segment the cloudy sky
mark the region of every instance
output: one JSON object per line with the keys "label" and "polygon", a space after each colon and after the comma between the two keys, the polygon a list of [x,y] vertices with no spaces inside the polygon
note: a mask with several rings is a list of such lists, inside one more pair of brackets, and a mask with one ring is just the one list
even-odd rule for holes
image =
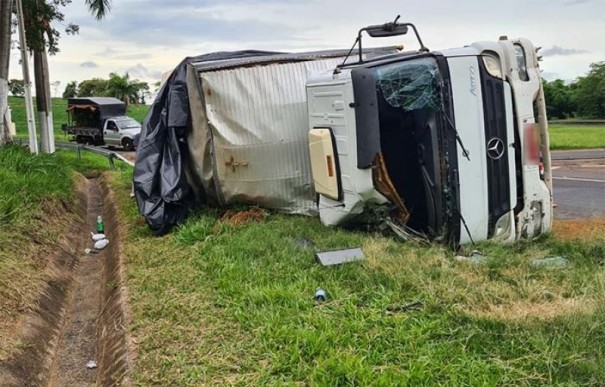
{"label": "cloudy sky", "polygon": [[[98,22],[87,11],[82,0],[74,0],[65,10],[65,21],[80,25],[80,34],[72,37],[62,33],[59,53],[50,58],[51,81],[61,81],[56,91],[61,94],[66,83],[97,77],[107,78],[110,72],[129,73],[131,77],[152,83],[160,79],[161,73],[171,69],[185,57],[220,50],[256,49],[290,51],[350,47],[359,28],[392,20],[401,13],[401,21],[410,21],[416,25],[426,46],[433,50],[460,46],[482,40],[496,40],[500,35],[529,38],[537,46],[543,47],[541,53],[544,57],[541,67],[545,78],[572,80],[588,71],[590,62],[605,61],[605,0],[365,0],[174,0],[113,0],[111,12],[105,20]],[[405,44],[406,49],[416,49],[417,45],[411,35],[397,38],[365,40],[365,45]],[[22,78],[16,49],[12,54],[10,78]]]}

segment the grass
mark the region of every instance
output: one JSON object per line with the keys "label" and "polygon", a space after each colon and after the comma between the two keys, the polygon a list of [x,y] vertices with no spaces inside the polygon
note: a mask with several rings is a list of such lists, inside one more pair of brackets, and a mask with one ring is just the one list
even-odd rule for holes
{"label": "grass", "polygon": [[601,125],[567,125],[549,124],[550,144],[552,150],[592,149],[599,148],[605,148],[605,126]]}
{"label": "grass", "polygon": [[[25,99],[17,97],[9,97],[9,105],[12,110],[12,119],[16,126],[17,138],[24,139],[28,137],[27,119],[25,105]],[[67,123],[67,115],[66,111],[67,105],[67,100],[60,98],[52,98],[53,119],[55,139],[57,141],[68,141],[70,137],[65,135],[61,128],[62,124]],[[141,123],[150,107],[147,105],[129,105],[127,114]],[[35,97],[34,99],[34,113],[36,121],[37,134],[40,136],[37,114],[35,106]]]}
{"label": "grass", "polygon": [[13,341],[12,331],[19,315],[33,307],[33,303],[45,281],[44,271],[49,257],[56,253],[57,243],[62,238],[62,234],[74,220],[75,179],[74,170],[84,173],[108,169],[107,159],[93,154],[83,153],[82,159],[78,161],[75,152],[60,151],[53,155],[43,154],[34,157],[24,148],[13,145],[0,147],[0,339],[0,361],[19,343]]}
{"label": "grass", "polygon": [[[222,220],[219,211],[209,209],[191,218],[184,226],[161,238],[152,238],[128,195],[130,188],[129,175],[122,175],[112,181],[124,219],[125,254],[133,322],[131,329],[139,350],[134,367],[134,383],[141,385],[386,385],[533,385],[537,384],[598,385],[605,379],[605,239],[601,233],[588,240],[560,240],[556,236],[512,246],[484,244],[477,247],[489,257],[482,265],[454,261],[452,252],[439,246],[421,248],[370,232],[347,231],[322,226],[317,219],[266,213],[265,219],[238,226]],[[298,239],[310,240],[318,250],[361,246],[367,258],[364,262],[324,268],[314,262],[314,252]],[[533,267],[532,259],[564,254],[570,265],[563,268]],[[319,286],[328,292],[327,302],[315,302],[312,297]],[[418,310],[389,311],[419,301],[423,304]]]}

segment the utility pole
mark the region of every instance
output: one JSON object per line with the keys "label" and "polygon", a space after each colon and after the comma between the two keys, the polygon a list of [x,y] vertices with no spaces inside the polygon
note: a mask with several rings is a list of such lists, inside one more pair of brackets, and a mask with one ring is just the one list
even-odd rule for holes
{"label": "utility pole", "polygon": [[22,1],[20,0],[15,0],[17,7],[19,30],[19,36],[22,64],[22,68],[25,93],[25,100],[28,126],[29,142],[30,152],[36,154],[38,153],[38,144],[37,140],[32,96],[31,91],[31,82],[29,74],[29,60],[25,35]]}

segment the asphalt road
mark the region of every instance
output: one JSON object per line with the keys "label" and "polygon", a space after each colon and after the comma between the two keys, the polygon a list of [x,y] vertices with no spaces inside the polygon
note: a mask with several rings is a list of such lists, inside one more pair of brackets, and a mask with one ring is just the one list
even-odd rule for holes
{"label": "asphalt road", "polygon": [[555,219],[581,219],[605,217],[605,150],[587,150],[585,151],[557,151],[551,153],[553,161],[553,177],[554,201],[557,207],[554,209]]}
{"label": "asphalt road", "polygon": [[551,151],[551,156],[552,160],[574,160],[597,159],[605,159],[605,149],[593,149],[589,150],[580,150],[558,151]]}

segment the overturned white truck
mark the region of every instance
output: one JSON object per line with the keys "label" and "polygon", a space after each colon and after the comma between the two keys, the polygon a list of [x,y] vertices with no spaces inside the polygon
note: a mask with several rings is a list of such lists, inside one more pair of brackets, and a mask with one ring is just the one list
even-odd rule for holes
{"label": "overturned white truck", "polygon": [[[394,22],[360,29],[356,42],[360,46],[352,58],[344,50],[293,54],[259,52],[215,53],[185,60],[170,76],[145,121],[135,165],[135,193],[140,210],[153,230],[162,233],[185,218],[188,208],[197,203],[224,206],[240,203],[259,205],[289,213],[318,214],[325,225],[336,225],[360,221],[377,208],[388,208],[395,222],[437,239],[456,244],[489,239],[508,241],[529,238],[550,230],[552,221],[552,188],[545,107],[536,54],[531,42],[521,39],[477,43],[461,48],[431,52],[425,48],[412,24]],[[365,31],[371,36],[389,36],[405,34],[411,27],[420,42],[420,51],[399,51],[393,48],[361,50],[361,34]]]}

